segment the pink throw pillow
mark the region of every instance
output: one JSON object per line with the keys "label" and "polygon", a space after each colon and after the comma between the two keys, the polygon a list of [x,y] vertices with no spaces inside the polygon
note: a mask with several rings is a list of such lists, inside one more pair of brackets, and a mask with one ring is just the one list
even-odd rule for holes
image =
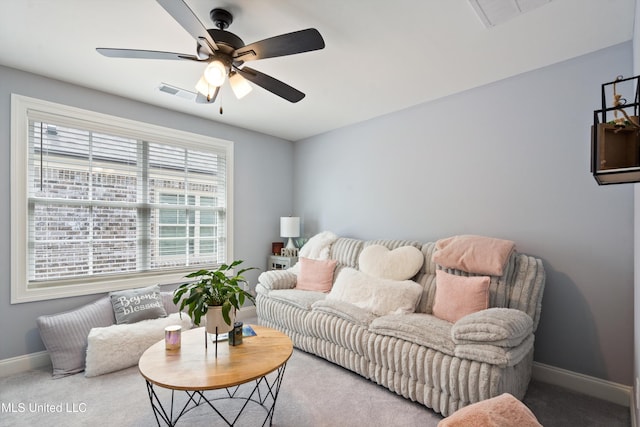
{"label": "pink throw pillow", "polygon": [[439,240],[436,243],[436,251],[433,256],[433,261],[438,264],[446,268],[451,268],[461,270],[469,273],[482,274],[497,276],[503,276],[504,267],[515,248],[515,243],[512,241],[473,235],[461,235]]}
{"label": "pink throw pillow", "polygon": [[436,270],[436,286],[435,299],[433,307],[433,314],[439,318],[454,323],[459,319],[469,314],[488,308],[490,278],[487,276],[473,276],[469,277],[453,275],[441,270]]}
{"label": "pink throw pillow", "polygon": [[295,289],[323,292],[330,292],[332,287],[334,272],[337,261],[333,260],[316,260],[302,257],[299,259],[300,267],[300,271],[298,275],[297,282]]}

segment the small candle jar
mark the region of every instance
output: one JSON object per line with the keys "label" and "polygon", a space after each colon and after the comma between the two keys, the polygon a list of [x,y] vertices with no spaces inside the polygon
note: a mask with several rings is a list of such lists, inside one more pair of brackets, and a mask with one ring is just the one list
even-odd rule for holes
{"label": "small candle jar", "polygon": [[166,350],[176,350],[180,348],[181,344],[181,325],[173,325],[165,327],[165,344]]}

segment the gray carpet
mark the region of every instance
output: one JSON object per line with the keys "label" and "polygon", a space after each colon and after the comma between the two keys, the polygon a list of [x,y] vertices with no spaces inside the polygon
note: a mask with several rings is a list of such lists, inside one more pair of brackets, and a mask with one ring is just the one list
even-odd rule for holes
{"label": "gray carpet", "polygon": [[[0,379],[0,426],[89,426],[93,425],[128,426],[155,426],[156,422],[149,403],[145,383],[135,367],[99,377],[87,378],[80,374],[56,380],[51,378],[49,369],[35,370]],[[274,426],[416,426],[435,427],[442,417],[425,407],[407,400],[359,376],[315,356],[296,350],[288,363],[272,421]],[[546,384],[532,382],[525,401],[545,427],[564,426],[630,426],[629,408],[602,401]],[[183,417],[178,424],[188,426],[225,425],[214,417],[208,408],[197,408]],[[237,425],[261,425],[253,415],[264,417],[262,409],[258,408],[248,413],[250,417]]]}

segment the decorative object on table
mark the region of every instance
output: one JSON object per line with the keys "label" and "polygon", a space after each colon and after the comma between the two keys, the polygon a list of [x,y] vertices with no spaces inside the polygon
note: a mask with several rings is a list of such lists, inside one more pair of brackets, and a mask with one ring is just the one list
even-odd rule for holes
{"label": "decorative object on table", "polygon": [[300,217],[280,217],[280,236],[288,239],[287,245],[281,252],[281,256],[297,256],[297,249],[292,238],[296,238],[300,236]]}
{"label": "decorative object on table", "polygon": [[284,247],[284,243],[282,242],[272,242],[272,247],[271,254],[274,255],[280,255],[282,250]]}
{"label": "decorative object on table", "polygon": [[202,316],[206,316],[205,340],[205,346],[207,346],[207,333],[216,334],[216,358],[217,356],[217,335],[231,330],[233,323],[232,316],[235,320],[235,313],[244,303],[246,299],[255,302],[253,295],[244,290],[241,285],[248,284],[243,274],[250,270],[256,269],[255,267],[243,268],[234,273],[234,268],[238,267],[243,261],[237,260],[229,264],[223,264],[214,270],[203,269],[189,274],[185,277],[197,280],[182,284],[174,290],[173,302],[179,305],[180,312],[187,306],[187,312],[196,326],[200,325]]}
{"label": "decorative object on table", "polygon": [[243,331],[243,323],[241,322],[235,322],[234,325],[233,330],[228,333],[228,339],[229,345],[234,346],[241,345],[242,343]]}
{"label": "decorative object on table", "polygon": [[[256,336],[257,334],[253,328],[252,329],[251,325],[246,324],[242,326],[242,335],[243,337],[247,337]],[[212,334],[210,339],[214,342],[217,337],[217,341],[225,341],[229,340],[229,334],[234,332],[232,331],[231,331],[227,333],[220,334],[216,337],[215,338]],[[235,322],[238,323],[240,322]]]}
{"label": "decorative object on table", "polygon": [[[600,110],[595,110],[591,141],[591,171],[598,185],[640,182],[640,125],[639,121],[640,109],[640,76],[625,78],[617,76],[615,80],[601,85],[601,93],[602,105]],[[619,91],[620,86],[624,92],[634,93],[633,102],[628,102]],[[609,86],[612,86],[612,106],[608,106],[606,93]],[[606,115],[613,111],[613,119]]]}
{"label": "decorative object on table", "polygon": [[283,248],[280,253],[281,258],[282,257],[286,257],[295,258],[298,256],[299,250],[296,248],[291,249],[287,248]]}
{"label": "decorative object on table", "polygon": [[181,344],[181,329],[182,329],[180,325],[173,325],[165,327],[165,349],[171,351],[179,349]]}
{"label": "decorative object on table", "polygon": [[301,248],[305,245],[308,240],[308,238],[304,237],[299,237],[295,239],[294,238],[294,243],[297,248]]}

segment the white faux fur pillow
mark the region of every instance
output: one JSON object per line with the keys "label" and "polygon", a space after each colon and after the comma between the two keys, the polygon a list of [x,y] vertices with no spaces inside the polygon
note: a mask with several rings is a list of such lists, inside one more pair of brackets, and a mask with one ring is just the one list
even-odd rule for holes
{"label": "white faux fur pillow", "polygon": [[386,247],[381,245],[372,245],[363,249],[359,257],[359,266],[361,271],[375,277],[394,280],[406,280],[411,278],[417,274],[424,262],[425,258],[421,251],[417,248],[412,246],[405,246],[390,250]]}
{"label": "white faux fur pillow", "polygon": [[181,325],[183,330],[191,329],[191,321],[188,315],[183,313],[181,319],[179,313],[174,313],[166,317],[142,321],[130,324],[123,324],[92,328],[88,336],[88,343],[86,355],[85,377],[92,377],[101,375],[133,366],[137,364],[140,357],[147,348],[164,338],[164,327],[174,325]]}
{"label": "white faux fur pillow", "polygon": [[333,299],[347,302],[366,310],[378,316],[393,314],[404,314],[413,313],[422,293],[423,289],[418,283],[409,280],[399,281],[374,277],[357,270],[346,267],[341,270],[336,279],[331,292],[327,295],[327,299]]}

